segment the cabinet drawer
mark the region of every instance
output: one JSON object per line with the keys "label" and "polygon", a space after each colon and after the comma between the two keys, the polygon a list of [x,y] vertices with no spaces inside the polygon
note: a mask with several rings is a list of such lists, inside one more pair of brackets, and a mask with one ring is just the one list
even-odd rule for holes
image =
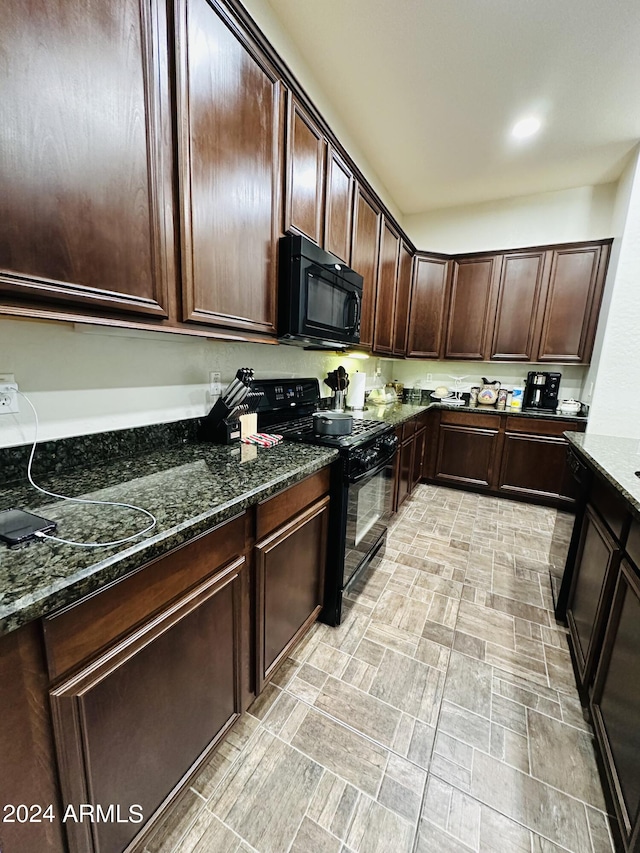
{"label": "cabinet drawer", "polygon": [[501,415],[480,414],[465,412],[454,412],[441,410],[440,424],[447,424],[496,430],[497,432],[500,428],[501,420]]}
{"label": "cabinet drawer", "polygon": [[328,492],[330,483],[330,465],[293,486],[258,504],[256,508],[256,538],[261,539],[290,519],[297,513]]}
{"label": "cabinet drawer", "polygon": [[574,431],[583,432],[586,424],[573,421],[560,421],[511,416],[506,417],[506,430],[512,432],[527,433],[539,435],[560,436],[566,431]]}
{"label": "cabinet drawer", "polygon": [[129,577],[118,581],[90,597],[56,614],[43,618],[43,626],[49,674],[53,680],[104,648],[155,613],[206,577],[243,552],[245,548],[247,513],[243,514],[215,528],[200,538],[149,564]]}

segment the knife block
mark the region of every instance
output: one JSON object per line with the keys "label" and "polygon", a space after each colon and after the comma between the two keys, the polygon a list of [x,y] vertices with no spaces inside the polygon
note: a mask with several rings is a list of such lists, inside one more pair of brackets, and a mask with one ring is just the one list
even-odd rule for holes
{"label": "knife block", "polygon": [[207,416],[201,420],[197,433],[197,437],[199,441],[221,444],[230,444],[239,441],[241,436],[240,423],[237,419],[233,420],[228,420],[232,410],[219,398]]}

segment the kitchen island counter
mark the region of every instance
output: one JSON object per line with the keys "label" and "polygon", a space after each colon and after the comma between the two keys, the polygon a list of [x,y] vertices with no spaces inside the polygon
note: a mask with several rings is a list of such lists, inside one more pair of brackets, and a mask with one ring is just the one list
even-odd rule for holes
{"label": "kitchen island counter", "polygon": [[[185,444],[124,458],[93,468],[83,467],[71,472],[37,480],[45,488],[75,497],[126,503],[144,507],[158,519],[155,528],[134,541],[112,547],[81,547],[50,541],[37,541],[17,549],[0,548],[0,636],[32,620],[69,605],[119,579],[331,463],[339,457],[337,451],[309,445],[285,442],[270,449],[241,445],[228,446]],[[137,512],[119,507],[84,505],[46,497],[27,484],[17,484],[0,490],[0,510],[17,506],[58,522],[57,537],[87,543],[120,540],[147,526],[148,518]]]}

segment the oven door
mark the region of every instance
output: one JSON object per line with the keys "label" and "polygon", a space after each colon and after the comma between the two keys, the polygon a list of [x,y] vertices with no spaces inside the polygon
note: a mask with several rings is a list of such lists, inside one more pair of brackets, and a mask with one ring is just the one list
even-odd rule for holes
{"label": "oven door", "polygon": [[343,588],[347,586],[362,565],[368,562],[370,558],[379,548],[381,539],[385,536],[389,520],[392,514],[394,467],[393,456],[377,467],[349,480],[347,485],[345,547],[343,578]]}

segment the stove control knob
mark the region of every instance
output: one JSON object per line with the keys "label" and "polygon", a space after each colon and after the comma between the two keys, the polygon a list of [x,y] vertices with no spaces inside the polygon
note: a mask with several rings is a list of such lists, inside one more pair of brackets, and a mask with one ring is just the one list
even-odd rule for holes
{"label": "stove control knob", "polygon": [[398,443],[398,439],[395,433],[382,437],[380,440],[381,445],[384,450],[389,452],[396,448]]}

